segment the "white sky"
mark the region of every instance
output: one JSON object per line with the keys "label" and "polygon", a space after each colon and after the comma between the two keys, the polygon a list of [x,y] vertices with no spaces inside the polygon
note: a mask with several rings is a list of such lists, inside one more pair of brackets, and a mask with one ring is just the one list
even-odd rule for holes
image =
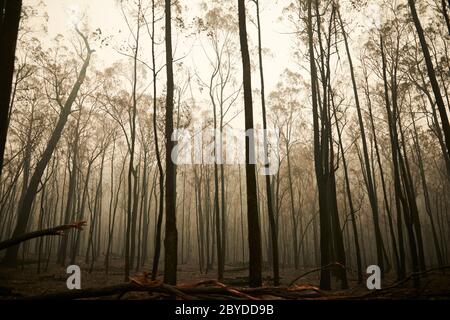
{"label": "white sky", "polygon": [[[49,37],[53,37],[59,34],[66,36],[70,36],[72,32],[70,11],[74,9],[82,12],[86,12],[90,29],[94,30],[100,27],[103,34],[118,36],[118,29],[126,34],[128,30],[116,0],[45,0],[45,3],[49,17],[48,28]],[[281,15],[282,5],[269,0],[263,0],[261,3],[261,18],[263,26],[263,34],[262,39],[264,47],[271,47],[270,56],[266,55],[264,59],[265,64],[266,82],[269,93],[278,81],[280,73],[288,66],[288,62],[291,58],[290,35],[284,34],[289,30],[278,21]],[[96,59],[104,62],[113,61],[121,58],[121,56],[111,48],[105,48],[101,49],[97,48]],[[182,1],[183,5],[189,4],[189,12],[184,17],[194,17],[201,1],[197,0],[187,0]],[[256,44],[256,29],[253,24],[248,23],[249,35],[252,39],[253,43]],[[248,3],[248,10],[254,11],[255,7],[252,3]],[[197,61],[204,57],[193,57]],[[186,43],[185,46],[188,47],[192,44]],[[253,84],[256,88],[257,81]],[[252,61],[256,64],[258,61]],[[180,49],[182,45],[179,44]]]}
{"label": "white sky", "polygon": [[[73,30],[74,12],[79,12],[79,15],[85,15],[83,21],[87,21],[90,33],[100,27],[103,36],[112,36],[111,45],[107,47],[91,43],[96,50],[92,63],[98,70],[110,66],[116,61],[126,59],[115,50],[120,47],[120,43],[126,43],[129,31],[117,0],[44,0],[45,10],[48,15],[48,34],[35,34],[45,44],[47,39],[51,39],[61,33],[67,42],[75,37]],[[299,69],[299,63],[294,62],[292,52],[295,44],[291,33],[293,29],[281,11],[291,2],[287,0],[260,0],[263,47],[269,49],[270,54],[264,54],[266,97],[274,90],[281,77],[282,72],[287,68],[306,75],[305,70]],[[194,70],[205,80],[211,74],[204,53],[198,43],[193,43],[193,38],[185,39],[183,34],[178,36],[174,28],[174,45],[177,49],[175,55],[175,60],[189,53],[183,62],[189,69]],[[199,14],[201,0],[179,0],[184,8],[182,14],[187,24]],[[142,32],[144,38],[140,59],[150,62],[150,41],[146,32]],[[359,28],[348,30],[352,32],[352,50],[356,50],[364,42],[359,38],[362,33]],[[252,23],[248,22],[249,43],[255,48],[257,41],[257,29]],[[196,85],[194,94],[197,101],[208,107],[209,101],[206,92],[201,93]],[[344,8],[343,13],[348,22],[354,20],[363,24],[365,20],[353,15],[349,15]],[[253,90],[259,89],[259,72],[253,72]],[[255,15],[255,4],[251,1],[247,1],[247,9],[251,15]],[[260,122],[259,114],[260,108],[255,106],[255,121]],[[252,56],[252,62],[257,68],[258,64],[256,51]],[[40,0],[25,0],[24,5],[31,5]],[[242,76],[239,70],[235,75],[238,82]],[[259,95],[254,95],[255,104],[259,102]],[[164,57],[162,54],[159,64],[164,65]],[[157,50],[161,53],[164,46],[160,46]],[[373,17],[375,12],[368,12],[367,14]],[[242,125],[243,119],[236,118]],[[141,87],[145,87],[149,84],[142,83]],[[235,112],[230,112],[230,116],[234,116]],[[241,63],[239,54],[237,62]],[[163,85],[159,83],[160,91]],[[242,109],[240,105],[235,110]],[[306,68],[308,61],[304,61]],[[177,73],[175,79],[177,84]]]}

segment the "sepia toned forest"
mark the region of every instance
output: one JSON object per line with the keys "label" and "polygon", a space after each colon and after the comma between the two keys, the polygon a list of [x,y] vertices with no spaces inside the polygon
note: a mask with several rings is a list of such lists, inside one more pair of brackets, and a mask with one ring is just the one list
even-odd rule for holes
{"label": "sepia toned forest", "polygon": [[[60,292],[82,298],[155,290],[155,298],[167,295],[182,298],[275,296],[288,299],[322,296],[328,292],[366,293],[367,267],[380,266],[383,287],[428,295],[449,296],[450,231],[450,0],[225,0],[126,0],[76,1],[0,0],[0,293],[34,296]],[[198,161],[178,163],[172,157],[180,143],[175,131],[191,132],[190,139],[200,143]],[[212,130],[241,129],[245,143],[234,150],[245,161],[229,162],[222,136],[205,134]],[[96,286],[99,292],[66,293],[67,266],[80,265],[83,289]],[[258,128],[265,132],[262,150],[244,131]],[[255,163],[249,160],[256,149],[264,156]],[[276,173],[268,174],[262,170],[276,161]],[[276,132],[276,143],[268,142],[267,131]],[[196,289],[179,285],[197,282]]]}

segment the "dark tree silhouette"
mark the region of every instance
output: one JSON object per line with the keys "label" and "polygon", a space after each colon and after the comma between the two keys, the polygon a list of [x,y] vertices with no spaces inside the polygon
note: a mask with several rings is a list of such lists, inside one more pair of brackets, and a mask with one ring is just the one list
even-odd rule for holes
{"label": "dark tree silhouette", "polygon": [[[250,163],[250,154],[255,154],[254,149],[254,137],[247,137],[246,142],[246,167],[247,203],[248,231],[249,249],[249,282],[250,286],[255,287],[261,286],[262,282],[262,259],[261,236],[258,213],[257,190],[255,164]],[[247,38],[246,15],[245,0],[238,0],[239,27],[240,41],[243,69],[244,102],[245,108],[245,130],[251,130],[254,128],[253,117],[252,87],[251,82],[251,66]]]}
{"label": "dark tree silhouette", "polygon": [[5,147],[7,136],[9,122],[10,108],[10,102],[12,89],[15,57],[18,34],[21,14],[22,0],[10,1],[2,0],[0,3],[0,62],[1,60],[0,67],[0,177],[2,172]]}
{"label": "dark tree silhouette", "polygon": [[450,156],[450,124],[442,94],[437,79],[429,48],[427,42],[422,25],[415,6],[416,0],[408,0],[412,18],[417,32],[425,61],[427,72],[431,85],[433,91],[440,116],[446,144],[447,152]]}
{"label": "dark tree silhouette", "polygon": [[[270,236],[271,244],[272,263],[274,283],[275,286],[279,285],[279,264],[278,241],[278,236],[273,205],[271,182],[270,175],[265,176],[266,189],[267,209],[271,234]],[[258,48],[259,66],[261,86],[261,101],[264,135],[264,148],[265,164],[269,166],[268,148],[267,125],[267,119],[265,91],[264,73],[261,35],[262,31],[260,16],[260,11],[259,0],[254,0],[256,5],[256,10],[258,33]]]}
{"label": "dark tree silhouette", "polygon": [[174,101],[173,59],[172,44],[171,9],[171,0],[165,0],[165,28],[166,60],[167,83],[165,136],[166,142],[166,179],[165,196],[166,218],[165,250],[164,271],[164,282],[168,284],[176,284],[177,278],[177,242],[178,240],[176,222],[176,167],[172,157],[172,151],[175,145],[172,139],[172,135],[174,127],[173,123]]}

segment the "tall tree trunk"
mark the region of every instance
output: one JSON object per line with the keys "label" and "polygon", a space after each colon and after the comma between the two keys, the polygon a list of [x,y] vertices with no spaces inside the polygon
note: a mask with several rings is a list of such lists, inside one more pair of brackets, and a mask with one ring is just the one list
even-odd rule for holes
{"label": "tall tree trunk", "polygon": [[[244,223],[243,204],[242,189],[242,185],[241,168],[239,164],[238,168],[239,184],[239,199],[240,203],[239,204],[240,210],[240,214],[241,234],[241,240],[243,244],[244,242]],[[242,263],[245,263],[245,247],[246,246],[242,245]]]}
{"label": "tall tree trunk", "polygon": [[[334,268],[337,275],[340,280],[342,289],[347,289],[348,287],[347,273],[346,269],[347,263],[346,258],[345,249],[339,215],[339,211],[337,199],[336,180],[336,173],[338,166],[335,162],[334,140],[332,126],[332,112],[331,108],[333,103],[332,98],[331,82],[328,70],[328,87],[330,88],[327,99],[331,100],[327,103],[328,107],[326,111],[328,115],[326,119],[328,128],[329,142],[329,177],[328,194],[330,203],[331,219],[331,224],[333,239],[334,252],[336,257],[336,262],[342,265]],[[329,59],[327,57],[327,67],[329,71]],[[331,16],[333,17],[334,11]]]}
{"label": "tall tree trunk", "polygon": [[294,261],[294,265],[295,269],[299,269],[299,253],[297,248],[298,246],[298,237],[297,222],[297,218],[295,208],[294,199],[293,184],[292,177],[290,153],[289,143],[286,139],[286,155],[288,167],[288,180],[290,200],[290,204],[292,224],[292,237],[293,245]]}
{"label": "tall tree trunk", "polygon": [[257,287],[262,285],[262,259],[261,236],[258,213],[257,190],[255,164],[251,162],[250,156],[255,154],[254,149],[254,137],[253,130],[254,126],[253,119],[253,105],[252,96],[251,73],[251,67],[250,58],[247,40],[246,15],[245,0],[238,0],[239,29],[241,53],[242,57],[243,71],[244,102],[245,108],[245,128],[247,132],[252,131],[251,136],[246,138],[246,170],[247,202],[248,231],[249,249],[249,285],[252,287]]}
{"label": "tall tree trunk", "polygon": [[132,107],[131,116],[129,120],[130,132],[130,141],[129,148],[130,156],[128,174],[127,212],[125,243],[125,267],[124,282],[129,280],[130,269],[133,267],[136,235],[135,234],[136,225],[137,205],[137,169],[134,164],[136,144],[136,137],[137,99],[137,73],[138,57],[140,46],[140,29],[141,23],[140,18],[141,12],[141,2],[139,0],[138,5],[138,10],[137,29],[135,39],[135,43],[133,61],[132,99]]}
{"label": "tall tree trunk", "polygon": [[204,268],[205,264],[205,234],[203,214],[202,205],[201,181],[201,177],[198,177],[197,173],[196,166],[194,166],[194,176],[196,204],[197,220],[197,227],[199,258],[199,265],[200,273],[203,273]]}
{"label": "tall tree trunk", "polygon": [[[227,255],[227,238],[226,227],[227,229],[226,220],[227,209],[226,206],[226,186],[225,188],[226,178],[225,167],[223,163],[220,164],[221,186],[221,237],[222,259],[222,264],[221,269],[224,270],[225,268],[225,263]],[[223,132],[223,128],[221,124],[221,132]]]}
{"label": "tall tree trunk", "polygon": [[153,86],[153,132],[155,144],[155,151],[159,175],[159,201],[158,214],[156,224],[156,229],[154,243],[154,253],[151,279],[155,280],[157,276],[159,264],[161,248],[161,240],[162,224],[164,209],[164,173],[159,145],[157,119],[157,76],[156,63],[155,40],[155,26],[156,22],[155,11],[155,0],[152,0],[152,64]]}
{"label": "tall tree trunk", "polygon": [[330,218],[328,208],[327,189],[326,191],[327,180],[327,176],[324,170],[322,147],[322,143],[328,148],[328,144],[321,141],[321,135],[319,123],[319,116],[318,93],[317,94],[318,83],[317,68],[315,60],[314,35],[313,30],[313,25],[312,2],[318,0],[308,0],[307,7],[307,29],[309,49],[309,55],[311,79],[311,83],[314,133],[314,159],[316,176],[319,198],[320,222],[320,262],[321,266],[320,283],[321,290],[327,290],[331,289],[331,275],[330,271],[327,267],[330,263],[330,254],[331,250],[330,241]]}
{"label": "tall tree trunk", "polygon": [[22,6],[22,0],[16,0],[14,1],[2,1],[0,9],[3,9],[0,13],[0,62],[1,60],[0,67],[0,178],[2,172],[5,147],[9,123],[10,107],[10,103],[14,70],[15,56],[16,46],[20,21],[21,10]]}
{"label": "tall tree trunk", "polygon": [[[215,227],[215,231],[217,250],[218,276],[218,281],[223,281],[224,266],[222,245],[221,228],[220,206],[219,203],[219,184],[218,161],[222,162],[221,160],[222,154],[219,155],[218,152],[222,153],[220,142],[221,138],[215,134],[214,137],[214,209]],[[216,133],[218,128],[217,121],[217,109],[214,97],[213,88],[213,82],[214,78],[218,71],[218,69],[216,69],[211,77],[210,84],[210,96],[213,107],[213,112],[214,132]],[[218,63],[220,69],[220,60]]]}
{"label": "tall tree trunk", "polygon": [[[279,264],[278,241],[273,204],[270,175],[267,172],[265,176],[267,206],[270,230],[271,250],[272,265],[273,271],[274,285],[278,287],[280,278],[279,273]],[[267,167],[270,167],[268,152],[267,123],[265,95],[265,87],[263,63],[262,44],[262,28],[260,18],[260,13],[259,0],[255,0],[256,5],[256,9],[258,32],[258,48],[259,66],[261,86],[261,100],[264,136],[264,152],[265,160],[264,162]]]}
{"label": "tall tree trunk", "polygon": [[[210,193],[210,180],[209,169],[210,168],[206,167],[205,181],[204,186],[204,204],[205,212],[206,220],[205,218],[206,230],[206,274],[212,267],[214,256],[214,231],[210,224],[212,224],[211,219]],[[212,254],[209,252],[212,251]]]}
{"label": "tall tree trunk", "polygon": [[171,0],[165,0],[165,33],[166,55],[167,88],[166,105],[166,122],[165,127],[166,149],[166,193],[165,197],[166,215],[165,247],[164,280],[165,283],[175,285],[177,280],[177,236],[176,215],[176,166],[172,159],[172,151],[176,145],[171,139],[173,131],[174,93],[173,62],[171,16]]}
{"label": "tall tree trunk", "polygon": [[139,269],[141,267],[142,257],[144,254],[144,249],[145,245],[144,244],[145,230],[146,222],[145,217],[147,217],[147,210],[148,192],[149,194],[148,187],[148,174],[147,170],[148,166],[147,156],[148,158],[147,150],[144,150],[143,171],[142,176],[142,180],[140,196],[140,200],[141,204],[139,210],[139,219],[138,240],[138,244],[137,248],[138,248],[136,263],[136,273]]}

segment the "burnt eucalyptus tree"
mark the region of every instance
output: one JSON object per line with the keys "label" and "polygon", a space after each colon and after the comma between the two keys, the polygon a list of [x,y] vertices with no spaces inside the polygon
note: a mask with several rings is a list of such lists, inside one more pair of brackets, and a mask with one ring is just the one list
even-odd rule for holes
{"label": "burnt eucalyptus tree", "polygon": [[[266,194],[268,215],[271,235],[270,233],[272,261],[274,284],[275,286],[279,285],[279,264],[278,243],[278,239],[273,203],[270,174],[266,174],[265,180],[266,184]],[[254,0],[256,7],[256,12],[258,32],[258,49],[259,65],[261,88],[261,101],[264,135],[264,150],[265,164],[269,166],[268,154],[267,121],[266,111],[265,90],[262,45],[262,39],[261,35],[262,31],[260,15],[260,9],[259,0]]]}
{"label": "burnt eucalyptus tree", "polygon": [[[262,282],[262,259],[261,234],[259,222],[257,194],[256,175],[255,164],[251,163],[250,155],[255,154],[254,150],[255,149],[253,136],[246,139],[246,167],[247,205],[248,232],[249,248],[249,285],[253,287],[261,286]],[[247,36],[245,0],[238,0],[239,30],[243,69],[244,103],[245,109],[245,128],[248,132],[254,128],[253,117],[252,84],[251,86],[251,67]]]}
{"label": "burnt eucalyptus tree", "polygon": [[156,69],[156,27],[156,13],[157,3],[153,0],[152,1],[152,15],[151,27],[149,33],[151,40],[152,71],[153,85],[152,84],[153,94],[152,100],[153,106],[153,113],[152,118],[155,153],[159,177],[159,202],[154,243],[154,253],[151,276],[152,280],[156,279],[158,270],[161,248],[161,233],[164,208],[164,172],[159,143],[157,117],[157,105],[158,101],[157,94],[157,80],[158,72]]}
{"label": "burnt eucalyptus tree", "polygon": [[166,60],[166,68],[167,84],[165,129],[166,151],[166,172],[165,201],[166,213],[165,238],[164,242],[165,246],[164,277],[164,282],[170,284],[175,285],[177,280],[177,241],[178,237],[176,223],[176,166],[172,158],[172,154],[175,144],[172,140],[172,135],[174,128],[173,118],[174,106],[174,85],[173,62],[172,40],[171,9],[171,0],[165,0],[165,38]]}
{"label": "burnt eucalyptus tree", "polygon": [[[83,59],[83,64],[78,74],[75,82],[65,102],[63,102],[58,90],[56,99],[57,103],[61,109],[57,123],[49,139],[41,158],[37,163],[22,202],[17,211],[18,219],[13,235],[14,237],[25,233],[32,210],[33,203],[37,194],[41,179],[50,161],[59,141],[70,114],[72,110],[72,106],[85,79],[88,67],[94,50],[91,49],[88,40],[86,36],[76,29],[77,34],[82,38],[85,46],[85,55]],[[16,265],[19,245],[8,248],[3,260],[3,264],[12,266]]]}
{"label": "burnt eucalyptus tree", "polygon": [[[298,4],[299,18],[303,20],[302,11],[306,10],[306,18],[308,49],[308,53],[310,64],[313,123],[314,159],[317,185],[319,198],[320,226],[320,242],[321,270],[320,285],[321,289],[327,290],[331,288],[331,269],[334,261],[342,265],[333,269],[340,280],[342,288],[348,287],[346,272],[344,268],[346,261],[342,233],[340,225],[336,193],[336,180],[335,173],[337,169],[333,138],[331,102],[331,72],[332,38],[336,28],[333,22],[336,16],[336,6],[331,6],[328,23],[327,31],[323,31],[321,7],[319,0],[309,0],[306,7]],[[325,6],[325,14],[329,10],[329,6]]]}
{"label": "burnt eucalyptus tree", "polygon": [[427,72],[434,95],[436,104],[441,118],[441,122],[448,154],[450,155],[450,124],[446,108],[439,84],[437,79],[435,70],[428,45],[421,22],[417,12],[416,5],[416,0],[408,0],[409,5],[413,22],[415,26],[420,43],[427,70]]}
{"label": "burnt eucalyptus tree", "polygon": [[330,262],[330,256],[331,246],[329,237],[330,225],[330,219],[328,209],[328,203],[326,193],[327,175],[325,171],[328,167],[328,163],[324,165],[323,157],[324,153],[321,147],[323,145],[328,145],[328,143],[323,143],[323,138],[327,139],[328,135],[322,136],[320,132],[318,96],[317,92],[318,84],[318,78],[317,67],[315,61],[315,52],[313,36],[313,25],[312,0],[309,0],[307,4],[307,28],[309,49],[309,53],[311,80],[311,88],[314,135],[314,159],[316,176],[319,198],[320,224],[320,259],[322,267],[320,277],[320,288],[324,290],[331,289],[331,274],[329,268],[325,268]]}
{"label": "burnt eucalyptus tree", "polygon": [[22,0],[11,1],[1,0],[0,5],[0,75],[0,176],[1,176],[3,164],[3,159],[9,123],[10,103],[13,80],[14,67],[16,46],[19,28],[22,4]]}

